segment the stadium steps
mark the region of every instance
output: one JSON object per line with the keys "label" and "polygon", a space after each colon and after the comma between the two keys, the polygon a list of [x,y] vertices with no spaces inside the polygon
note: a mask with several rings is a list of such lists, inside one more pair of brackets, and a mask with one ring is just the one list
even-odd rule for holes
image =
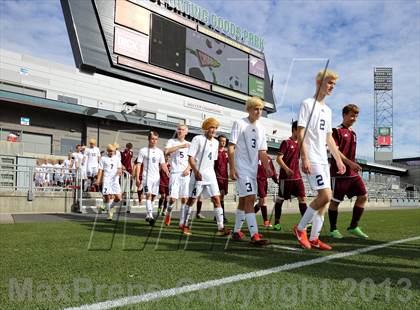
{"label": "stadium steps", "polygon": [[[103,206],[103,202],[102,198],[84,198],[83,200],[83,204],[80,208],[79,212],[83,214],[94,214],[98,213],[99,207]],[[145,208],[144,204],[140,205],[139,204],[138,199],[130,199],[130,212],[134,213],[138,213],[142,212],[146,209]],[[123,201],[122,209],[121,209],[124,213],[127,209],[127,204],[125,198]],[[104,213],[107,211],[102,211],[100,212]]]}

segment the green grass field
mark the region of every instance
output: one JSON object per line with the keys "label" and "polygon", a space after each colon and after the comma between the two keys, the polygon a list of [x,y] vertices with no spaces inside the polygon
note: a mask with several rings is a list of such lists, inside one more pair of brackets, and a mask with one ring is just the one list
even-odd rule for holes
{"label": "green grass field", "polygon": [[[0,309],[56,309],[93,303],[177,287],[304,261],[402,239],[420,236],[420,209],[386,211],[367,211],[363,216],[361,225],[370,238],[363,240],[348,236],[338,241],[327,238],[328,218],[321,237],[333,246],[333,252],[311,251],[300,249],[291,233],[292,225],[298,221],[298,215],[283,215],[281,232],[261,232],[270,239],[272,244],[297,249],[267,248],[254,248],[246,242],[230,244],[225,251],[226,238],[214,237],[215,225],[211,220],[196,220],[193,224],[193,234],[186,245],[186,241],[176,228],[177,222],[162,231],[159,243],[156,243],[161,221],[151,230],[144,220],[132,220],[109,223],[99,219],[91,238],[93,221],[70,221],[25,223],[0,226]],[[364,308],[375,309],[415,309],[420,303],[420,240],[397,244],[365,253],[330,260],[264,276],[123,307],[125,309],[277,309],[281,308],[334,309]],[[339,229],[344,233],[350,219],[351,213],[340,213],[339,218]]]}

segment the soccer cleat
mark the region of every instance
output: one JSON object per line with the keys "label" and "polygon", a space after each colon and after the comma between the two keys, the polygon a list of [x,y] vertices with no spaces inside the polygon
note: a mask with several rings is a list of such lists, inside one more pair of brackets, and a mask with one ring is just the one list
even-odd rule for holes
{"label": "soccer cleat", "polygon": [[113,213],[109,212],[111,213],[108,213],[107,221],[112,221],[113,219]]}
{"label": "soccer cleat", "polygon": [[183,230],[183,234],[186,235],[191,235],[191,232],[189,228],[185,226],[184,226]]}
{"label": "soccer cleat", "polygon": [[360,227],[357,226],[356,228],[352,229],[353,228],[348,228],[347,231],[351,234],[358,237],[365,239],[368,239],[368,235],[367,235],[362,231]]}
{"label": "soccer cleat", "polygon": [[231,230],[224,228],[222,229],[221,229],[216,232],[216,236],[226,236],[231,234]]}
{"label": "soccer cleat", "polygon": [[201,213],[197,213],[196,218],[199,219],[205,219],[205,215],[204,217]]}
{"label": "soccer cleat", "polygon": [[334,230],[329,232],[328,235],[330,237],[334,238],[339,239],[343,238],[343,236],[338,229],[336,229]]}
{"label": "soccer cleat", "polygon": [[238,232],[233,232],[231,238],[234,241],[242,241],[244,237],[244,234],[240,231]]}
{"label": "soccer cleat", "polygon": [[306,230],[300,230],[296,227],[299,225],[295,224],[293,230],[294,234],[298,240],[298,241],[301,245],[303,247],[307,249],[311,249],[311,245],[308,239],[307,235]]}
{"label": "soccer cleat", "polygon": [[149,224],[150,226],[154,226],[154,225],[156,221],[152,216],[149,220]]}
{"label": "soccer cleat", "polygon": [[149,222],[151,218],[147,216],[145,218],[146,223],[147,222]]}
{"label": "soccer cleat", "polygon": [[182,230],[184,229],[185,225],[183,224],[179,224],[179,229]]}
{"label": "soccer cleat", "polygon": [[275,224],[273,227],[274,230],[279,231],[281,230],[281,226],[278,222],[278,224]]}
{"label": "soccer cleat", "polygon": [[170,226],[171,219],[171,215],[170,214],[166,214],[168,215],[165,215],[165,224],[166,226]]}
{"label": "soccer cleat", "polygon": [[332,247],[322,242],[317,238],[318,239],[310,240],[309,242],[312,248],[315,248],[321,250],[331,250],[332,248]]}
{"label": "soccer cleat", "polygon": [[268,244],[269,242],[268,240],[262,239],[262,235],[258,233],[255,233],[252,237],[250,242],[252,245],[259,246],[264,246]]}
{"label": "soccer cleat", "polygon": [[264,221],[264,225],[263,223],[264,227],[270,228],[273,227],[271,223],[269,222],[271,221],[266,220],[268,221]]}

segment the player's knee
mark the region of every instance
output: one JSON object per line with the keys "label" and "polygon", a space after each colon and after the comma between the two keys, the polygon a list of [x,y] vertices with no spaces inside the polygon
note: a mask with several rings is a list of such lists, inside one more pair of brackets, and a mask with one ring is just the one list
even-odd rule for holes
{"label": "player's knee", "polygon": [[366,203],[367,199],[367,194],[360,196],[358,196],[356,200],[358,202],[356,203],[362,204]]}

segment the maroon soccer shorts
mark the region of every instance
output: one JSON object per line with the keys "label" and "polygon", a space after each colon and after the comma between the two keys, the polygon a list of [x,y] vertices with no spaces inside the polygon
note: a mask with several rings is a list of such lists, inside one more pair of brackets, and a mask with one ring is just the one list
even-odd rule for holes
{"label": "maroon soccer shorts", "polygon": [[217,177],[218,188],[219,186],[219,191],[221,192],[223,191],[225,196],[228,192],[228,179],[218,178]]}
{"label": "maroon soccer shorts", "polygon": [[302,179],[298,179],[290,180],[286,179],[282,179],[280,180],[279,181],[279,190],[278,194],[279,198],[283,198],[285,200],[290,200],[292,196],[297,197],[304,197],[306,196],[304,186]]}
{"label": "maroon soccer shorts", "polygon": [[162,194],[160,195],[164,194],[169,195],[169,186],[161,185],[159,187],[159,194]]}
{"label": "maroon soccer shorts", "polygon": [[268,186],[268,182],[267,178],[257,178],[258,196],[259,198],[263,198],[267,197]]}
{"label": "maroon soccer shorts", "polygon": [[332,200],[337,201],[335,202],[340,202],[344,200],[344,196],[350,198],[354,196],[362,196],[366,194],[366,189],[363,180],[358,174],[357,176],[351,177],[332,178],[332,183],[331,181],[332,186],[333,196]]}

